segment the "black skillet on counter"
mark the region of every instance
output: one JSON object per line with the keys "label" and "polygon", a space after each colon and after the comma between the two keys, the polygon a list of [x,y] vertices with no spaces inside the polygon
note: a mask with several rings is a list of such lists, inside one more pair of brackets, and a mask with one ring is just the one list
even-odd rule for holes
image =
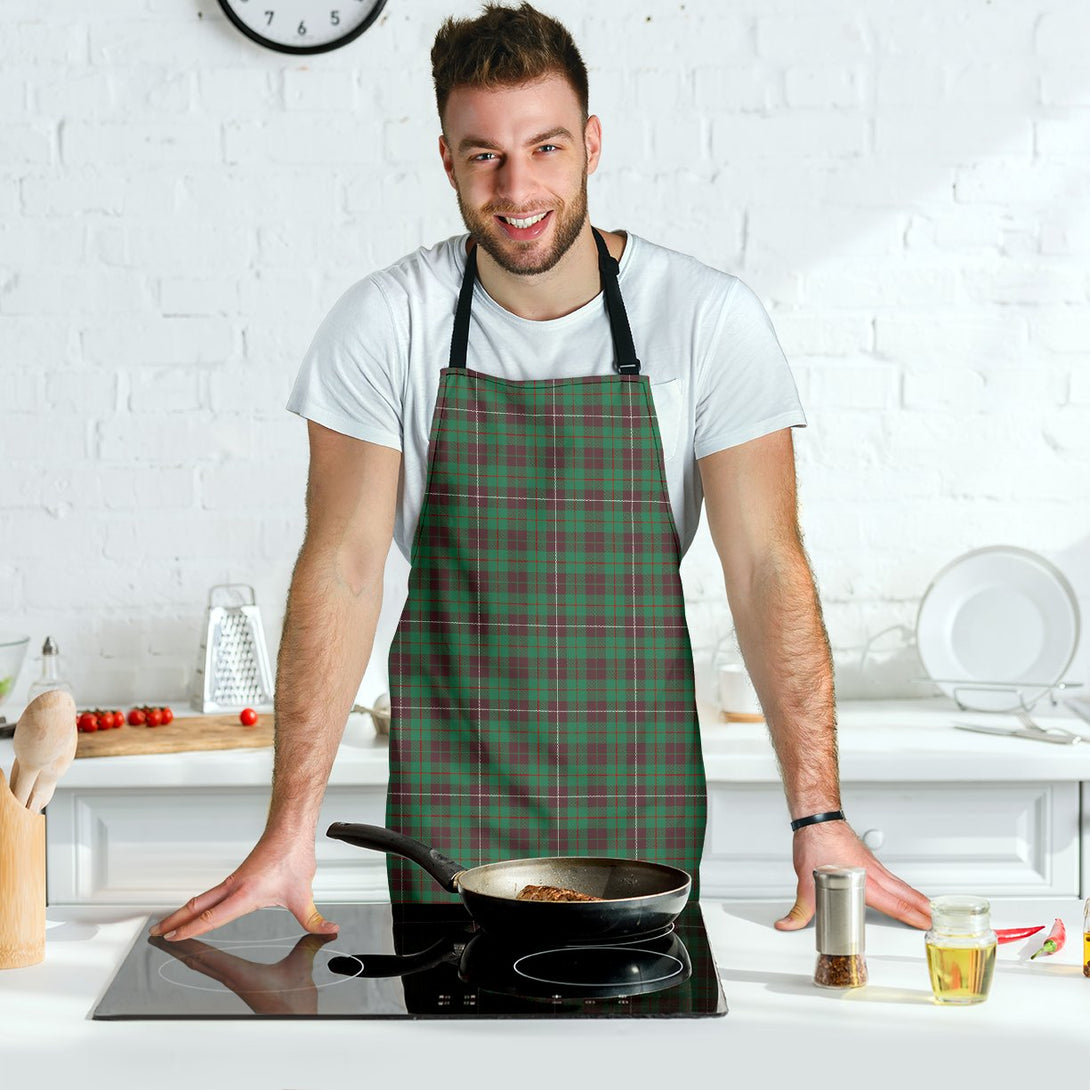
{"label": "black skillet on counter", "polygon": [[[466,908],[482,930],[499,939],[517,942],[594,943],[640,936],[668,929],[687,902],[692,880],[685,870],[652,862],[603,857],[546,857],[497,862],[467,869],[424,843],[382,827],[355,823],[333,823],[326,832],[329,837],[374,850],[400,855],[421,866],[446,890],[460,895]],[[560,887],[603,898],[599,901],[547,902],[515,899],[519,891],[528,884]]]}

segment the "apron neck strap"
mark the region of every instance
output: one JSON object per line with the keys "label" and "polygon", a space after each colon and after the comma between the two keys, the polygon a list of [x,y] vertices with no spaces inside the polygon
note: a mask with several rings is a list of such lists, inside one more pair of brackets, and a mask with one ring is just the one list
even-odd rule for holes
{"label": "apron neck strap", "polygon": [[[610,324],[615,356],[614,367],[620,374],[640,374],[640,362],[636,355],[632,335],[618,282],[619,264],[609,253],[603,238],[597,229],[592,228],[597,249],[600,279]],[[466,266],[457,304],[448,365],[452,368],[466,368],[471,304],[477,273],[477,247],[474,243],[467,256]]]}

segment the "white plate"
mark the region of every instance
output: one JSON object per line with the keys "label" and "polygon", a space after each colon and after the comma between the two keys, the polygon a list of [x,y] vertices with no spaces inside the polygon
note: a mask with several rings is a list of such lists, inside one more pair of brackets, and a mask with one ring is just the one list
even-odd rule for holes
{"label": "white plate", "polygon": [[977,549],[954,560],[939,572],[921,600],[916,627],[917,650],[927,673],[939,688],[965,708],[988,711],[1009,711],[1036,701],[1064,677],[1074,655],[1079,640],[1079,610],[1073,590],[1061,572],[1046,559],[1028,550],[1004,546]]}

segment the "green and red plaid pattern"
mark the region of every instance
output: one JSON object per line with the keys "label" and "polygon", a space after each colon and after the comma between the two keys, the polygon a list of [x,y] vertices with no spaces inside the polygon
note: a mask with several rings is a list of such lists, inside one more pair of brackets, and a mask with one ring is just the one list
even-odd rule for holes
{"label": "green and red plaid pattern", "polygon": [[[652,860],[684,868],[693,876],[695,898],[705,826],[706,791],[695,704],[692,657],[679,574],[680,550],[667,490],[660,438],[647,377],[630,375],[511,382],[460,368],[443,369],[430,437],[426,494],[414,541],[408,596],[390,651],[392,715],[387,825],[433,846],[468,867],[503,859],[552,855],[599,855]],[[391,856],[388,873],[394,902],[440,902],[452,899],[418,866]]]}

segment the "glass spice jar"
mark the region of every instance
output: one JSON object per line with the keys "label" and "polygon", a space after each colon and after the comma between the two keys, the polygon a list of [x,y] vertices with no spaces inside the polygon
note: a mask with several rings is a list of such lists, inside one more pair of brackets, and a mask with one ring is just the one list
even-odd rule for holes
{"label": "glass spice jar", "polygon": [[1087,898],[1084,907],[1083,930],[1083,975],[1090,978],[1090,898]]}
{"label": "glass spice jar", "polygon": [[818,955],[814,975],[814,984],[820,987],[838,989],[859,987],[867,983],[864,928],[866,868],[825,865],[813,870],[815,886],[815,935]]}
{"label": "glass spice jar", "polygon": [[952,895],[934,898],[931,902],[932,926],[925,936],[928,966],[934,998],[939,1004],[962,1005],[983,1002],[987,997],[994,972],[997,944],[997,937],[990,924],[990,904],[982,897]]}

